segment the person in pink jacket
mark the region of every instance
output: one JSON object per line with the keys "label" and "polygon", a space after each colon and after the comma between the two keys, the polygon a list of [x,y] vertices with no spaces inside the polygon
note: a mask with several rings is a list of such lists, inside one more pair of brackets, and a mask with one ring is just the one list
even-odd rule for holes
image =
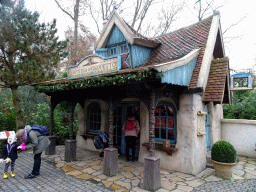
{"label": "person in pink jacket", "polygon": [[132,160],[134,163],[135,159],[135,152],[136,142],[138,135],[140,131],[140,128],[139,123],[135,118],[134,116],[129,116],[125,122],[122,128],[122,132],[123,131],[125,135],[126,145],[126,161],[130,161],[129,152],[130,147],[132,150]]}

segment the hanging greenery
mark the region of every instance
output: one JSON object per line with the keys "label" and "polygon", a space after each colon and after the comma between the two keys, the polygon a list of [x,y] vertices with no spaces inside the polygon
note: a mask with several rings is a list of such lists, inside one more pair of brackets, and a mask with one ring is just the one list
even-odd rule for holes
{"label": "hanging greenery", "polygon": [[146,69],[147,70],[142,70],[138,71],[135,73],[129,73],[117,75],[110,77],[92,77],[87,79],[79,80],[75,80],[60,84],[44,85],[39,85],[35,87],[38,92],[46,92],[50,93],[52,92],[68,90],[77,89],[84,89],[94,87],[103,87],[113,85],[117,85],[117,86],[121,85],[125,83],[129,83],[135,81],[140,81],[144,79],[154,79],[154,78],[158,79],[164,76],[163,75],[162,73]]}

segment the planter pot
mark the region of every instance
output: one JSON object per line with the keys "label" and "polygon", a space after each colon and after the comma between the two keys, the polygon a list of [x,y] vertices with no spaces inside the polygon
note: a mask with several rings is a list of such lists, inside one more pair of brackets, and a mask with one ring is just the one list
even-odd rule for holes
{"label": "planter pot", "polygon": [[235,163],[223,163],[212,160],[214,167],[216,175],[216,176],[226,179],[231,179],[232,175],[232,173],[233,167],[237,164]]}

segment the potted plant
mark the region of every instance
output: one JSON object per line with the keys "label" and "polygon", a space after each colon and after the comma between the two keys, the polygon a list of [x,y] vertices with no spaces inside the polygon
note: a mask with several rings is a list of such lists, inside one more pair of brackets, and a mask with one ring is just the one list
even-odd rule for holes
{"label": "potted plant", "polygon": [[228,141],[220,140],[213,144],[211,151],[211,157],[214,167],[216,174],[216,176],[226,179],[231,179],[232,175],[232,170],[235,164],[236,164],[236,160],[237,154],[236,156],[236,151],[232,144],[231,145]]}

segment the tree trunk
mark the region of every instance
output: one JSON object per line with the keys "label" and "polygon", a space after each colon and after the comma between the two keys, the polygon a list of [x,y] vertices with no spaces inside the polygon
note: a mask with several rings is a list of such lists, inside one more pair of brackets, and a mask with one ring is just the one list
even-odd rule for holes
{"label": "tree trunk", "polygon": [[14,110],[16,118],[16,129],[20,128],[24,126],[22,117],[22,113],[21,109],[19,96],[18,93],[18,87],[13,87],[11,88],[13,100]]}
{"label": "tree trunk", "polygon": [[74,38],[72,47],[71,52],[71,61],[72,59],[71,65],[75,65],[77,61],[76,57],[77,53],[78,35],[78,24],[79,10],[79,6],[80,0],[76,0],[76,3],[74,9]]}

